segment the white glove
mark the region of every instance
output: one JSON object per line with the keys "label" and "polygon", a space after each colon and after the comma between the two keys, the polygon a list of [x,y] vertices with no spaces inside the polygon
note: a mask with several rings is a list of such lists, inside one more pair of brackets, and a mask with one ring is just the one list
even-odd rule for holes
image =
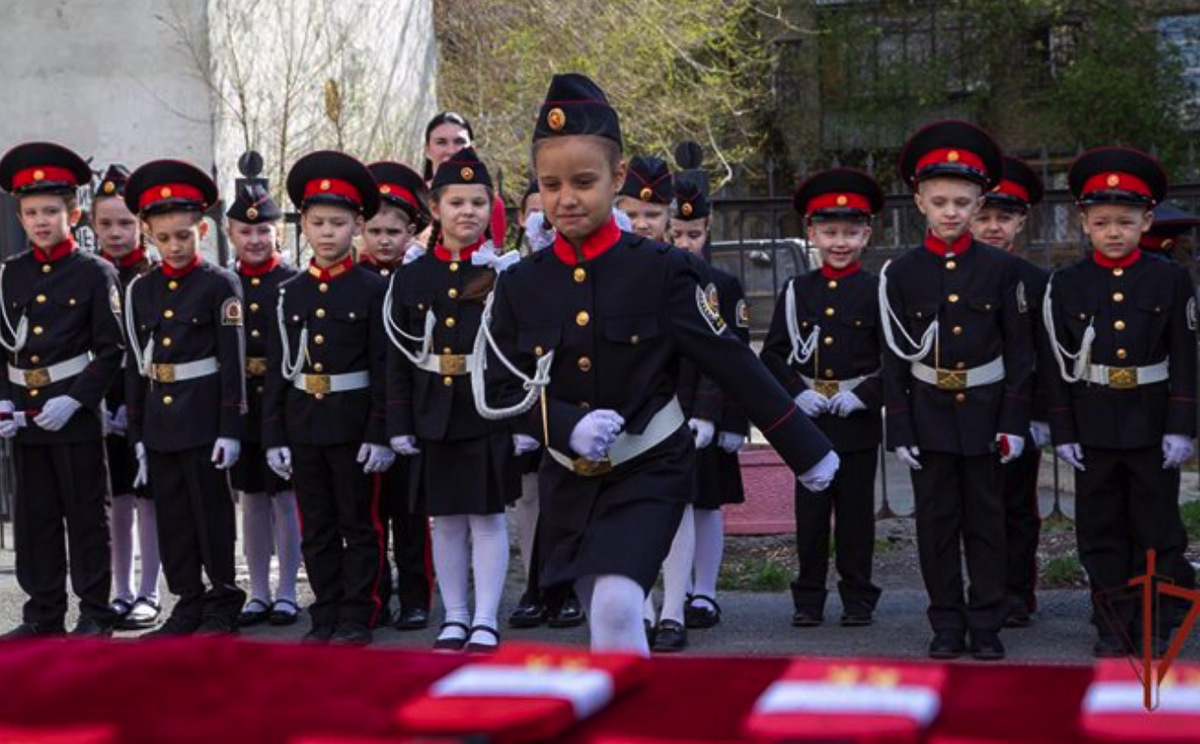
{"label": "white glove", "polygon": [[286,447],[272,447],[267,449],[266,453],[266,461],[271,470],[284,480],[289,480],[292,476],[292,460],[290,448]]}
{"label": "white glove", "polygon": [[845,418],[857,411],[865,410],[866,406],[860,398],[851,391],[843,391],[834,395],[829,401],[828,408],[829,412],[839,417]]}
{"label": "white glove", "polygon": [[624,419],[617,412],[606,409],[599,409],[588,413],[576,424],[569,438],[569,444],[572,450],[586,459],[595,462],[601,461],[607,456],[608,450],[615,441],[625,423]]}
{"label": "white glove", "polygon": [[1049,424],[1043,421],[1033,421],[1030,425],[1030,432],[1033,443],[1036,448],[1040,449],[1050,443],[1051,439],[1051,434]]}
{"label": "white glove", "polygon": [[15,408],[14,404],[8,400],[2,400],[0,403],[0,415],[5,416],[0,422],[0,437],[7,439],[13,438],[18,433],[19,425],[14,416]]}
{"label": "white glove", "polygon": [[715,432],[715,426],[712,422],[702,419],[692,418],[687,421],[687,426],[691,430],[693,437],[696,450],[702,450],[711,444],[713,440]]}
{"label": "white glove", "polygon": [[1183,435],[1165,434],[1162,440],[1162,446],[1164,457],[1163,469],[1178,469],[1182,463],[1191,457],[1194,451],[1192,439]]}
{"label": "white glove", "polygon": [[147,454],[143,443],[137,442],[135,445],[135,454],[138,465],[138,469],[132,484],[133,488],[148,485],[148,471]]}
{"label": "white glove", "polygon": [[232,468],[237,461],[240,455],[240,441],[232,438],[218,438],[214,445],[212,456],[212,462],[218,470],[226,470]]}
{"label": "white glove", "polygon": [[840,459],[836,453],[831,450],[816,464],[798,478],[801,484],[808,490],[815,493],[826,490],[831,483],[840,465]]}
{"label": "white glove", "polygon": [[1081,445],[1077,443],[1059,444],[1055,449],[1058,457],[1066,462],[1078,471],[1084,471],[1083,456]]}
{"label": "white glove", "polygon": [[392,450],[396,453],[405,456],[416,456],[420,451],[416,445],[416,437],[412,435],[395,436],[389,440],[389,444]]}
{"label": "white glove", "polygon": [[998,445],[998,450],[1001,454],[1001,464],[1006,464],[1019,458],[1024,450],[1024,438],[1018,435],[1003,433],[997,433],[996,437],[996,441]]}
{"label": "white glove", "polygon": [[912,470],[921,470],[922,466],[919,460],[920,452],[918,447],[913,446],[911,447],[897,447],[895,451],[897,456],[900,461]]}
{"label": "white glove", "polygon": [[795,402],[802,411],[811,418],[817,417],[828,411],[829,401],[826,397],[810,389],[802,392],[795,398]]}
{"label": "white glove", "polygon": [[744,446],[747,438],[742,434],[730,432],[720,432],[718,436],[718,446],[724,451],[731,454],[739,452]]}
{"label": "white glove", "polygon": [[363,443],[357,455],[357,462],[364,464],[363,471],[368,474],[385,472],[395,460],[395,453],[388,447],[382,445]]}
{"label": "white glove", "polygon": [[406,251],[402,261],[402,265],[407,265],[415,261],[423,256],[425,252],[425,248],[419,244],[413,243]]}
{"label": "white glove", "polygon": [[34,419],[34,423],[40,428],[46,431],[55,432],[63,428],[81,406],[80,402],[66,395],[49,399],[43,407],[41,412]]}
{"label": "white glove", "polygon": [[112,435],[121,437],[125,437],[128,431],[127,410],[125,404],[118,407],[115,413],[110,413],[106,415],[105,424],[105,436]]}
{"label": "white glove", "polygon": [[533,437],[523,434],[518,433],[512,435],[513,446],[514,450],[514,456],[520,456],[527,453],[535,451],[540,447],[540,443]]}
{"label": "white glove", "polygon": [[546,222],[543,211],[531,211],[527,216],[524,228],[526,239],[532,252],[537,252],[553,245],[556,237],[556,230]]}

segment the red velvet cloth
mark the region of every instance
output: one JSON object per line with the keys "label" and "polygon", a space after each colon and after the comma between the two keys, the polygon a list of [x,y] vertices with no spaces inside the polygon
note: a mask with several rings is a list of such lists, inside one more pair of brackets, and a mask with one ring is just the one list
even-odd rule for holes
{"label": "red velvet cloth", "polygon": [[[280,744],[301,741],[405,740],[394,719],[400,704],[420,696],[431,683],[472,658],[390,649],[360,649],[251,642],[217,638],[195,638],[152,642],[46,640],[0,643],[0,727],[115,727],[117,742],[136,744],[168,742],[246,742]],[[560,740],[568,742],[650,742],[743,741],[743,722],[759,695],[789,667],[788,658],[687,657],[652,659],[645,680]],[[1087,741],[1080,726],[1080,703],[1093,674],[1089,666],[948,664],[942,710],[926,740],[932,742],[1023,742],[1064,744]]]}

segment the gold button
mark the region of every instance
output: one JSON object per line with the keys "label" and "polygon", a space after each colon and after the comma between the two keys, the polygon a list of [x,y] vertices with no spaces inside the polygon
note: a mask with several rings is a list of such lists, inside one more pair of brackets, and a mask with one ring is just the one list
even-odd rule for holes
{"label": "gold button", "polygon": [[574,268],[573,278],[576,283],[581,283],[585,281],[587,277],[587,273],[585,269],[581,267]]}
{"label": "gold button", "polygon": [[957,294],[951,294],[948,298],[949,302],[953,304],[958,302],[960,298]]}
{"label": "gold button", "polygon": [[544,355],[544,348],[539,345],[534,348],[534,354],[539,357]]}
{"label": "gold button", "polygon": [[584,356],[579,358],[578,362],[578,366],[581,371],[586,372],[590,371],[592,367],[592,362],[588,357]]}
{"label": "gold button", "polygon": [[316,393],[312,396],[319,401],[324,399],[325,395],[322,393]]}
{"label": "gold button", "polygon": [[826,369],[825,372],[825,377],[828,379],[833,379],[834,377],[834,370],[830,369]]}
{"label": "gold button", "polygon": [[325,341],[324,335],[318,334],[313,339],[314,343],[318,345],[322,345]]}
{"label": "gold button", "polygon": [[1122,292],[1117,292],[1112,295],[1113,302],[1123,302],[1124,296]]}
{"label": "gold button", "polygon": [[29,396],[34,398],[39,397],[40,393],[38,389],[32,389],[28,391]]}
{"label": "gold button", "polygon": [[576,320],[577,325],[582,327],[587,325],[590,321],[590,315],[585,311],[581,311],[577,313]]}
{"label": "gold button", "polygon": [[176,290],[178,287],[178,282],[174,280],[171,280],[167,285],[170,290]]}
{"label": "gold button", "polygon": [[251,312],[258,312],[260,308],[259,304],[254,302],[250,303],[249,308]]}
{"label": "gold button", "polygon": [[835,309],[831,307],[827,307],[824,312],[827,317],[831,317],[835,315]]}
{"label": "gold button", "polygon": [[174,317],[174,313],[172,309],[168,309],[163,312],[163,317],[169,319]]}
{"label": "gold button", "polygon": [[172,345],[172,339],[169,337],[164,337],[162,340],[162,344],[164,347],[168,347]]}
{"label": "gold button", "polygon": [[459,269],[459,262],[451,262],[449,265],[449,270],[452,272],[457,272]]}
{"label": "gold button", "polygon": [[1118,268],[1113,269],[1113,276],[1117,276],[1118,277],[1123,276],[1124,272],[1123,268],[1118,267]]}
{"label": "gold button", "polygon": [[835,280],[830,280],[827,284],[828,288],[831,289],[836,289],[838,286],[838,282]]}
{"label": "gold button", "polygon": [[452,353],[452,351],[451,347],[446,346],[448,347],[443,347],[442,352],[443,354],[448,355]]}
{"label": "gold button", "polygon": [[1125,322],[1122,320],[1118,320],[1114,322],[1114,326],[1115,330],[1119,331],[1123,331],[1126,326]]}
{"label": "gold button", "polygon": [[68,299],[68,305],[70,306],[74,306],[77,304],[77,300],[73,297]]}
{"label": "gold button", "polygon": [[456,319],[453,317],[449,317],[445,319],[445,323],[446,327],[453,328],[456,324]]}
{"label": "gold button", "polygon": [[257,329],[253,329],[251,333],[251,337],[254,338],[259,338],[261,334],[259,330]]}
{"label": "gold button", "polygon": [[453,383],[453,378],[450,376],[445,376],[443,379],[443,384],[446,386],[451,386]]}
{"label": "gold button", "polygon": [[637,345],[640,341],[640,336],[637,334],[633,334],[630,338],[630,344]]}
{"label": "gold button", "polygon": [[44,331],[43,327],[39,326],[35,326],[32,330],[35,335],[41,335],[45,332]]}
{"label": "gold button", "polygon": [[834,341],[833,337],[829,336],[826,336],[823,341],[824,345],[829,346],[833,345]]}
{"label": "gold button", "polygon": [[36,364],[40,363],[40,356],[36,355],[32,355],[30,358],[30,362],[34,364]]}
{"label": "gold button", "polygon": [[452,299],[457,298],[458,294],[458,290],[454,288],[450,288],[447,292],[448,296]]}
{"label": "gold button", "polygon": [[961,361],[960,361],[956,363],[955,367],[957,370],[961,370],[965,369],[965,362]]}
{"label": "gold button", "polygon": [[1122,348],[1116,351],[1116,355],[1118,359],[1125,359],[1127,356],[1127,351]]}
{"label": "gold button", "polygon": [[945,263],[945,268],[948,270],[955,270],[957,266],[956,261],[950,260]]}
{"label": "gold button", "polygon": [[37,303],[41,304],[45,303],[47,299],[45,295],[38,295],[36,299]]}
{"label": "gold button", "polygon": [[326,310],[323,308],[318,308],[315,313],[317,318],[326,318]]}
{"label": "gold button", "polygon": [[966,399],[966,393],[960,392],[955,395],[955,401],[962,404]]}
{"label": "gold button", "polygon": [[322,282],[318,286],[318,290],[322,293],[328,292],[329,287],[327,283]]}
{"label": "gold button", "polygon": [[323,372],[324,368],[322,363],[314,363],[313,368],[314,372],[319,373]]}
{"label": "gold button", "polygon": [[42,267],[42,272],[47,274],[51,272],[53,267],[49,264],[44,264]]}
{"label": "gold button", "polygon": [[255,390],[256,394],[260,395],[264,394],[265,390],[263,386],[259,385],[260,386],[256,386]]}
{"label": "gold button", "polygon": [[957,336],[961,335],[963,332],[963,328],[960,326],[954,326],[952,329],[952,333]]}
{"label": "gold button", "polygon": [[169,405],[173,404],[173,400],[172,396],[168,395],[163,397],[162,402],[165,405]]}
{"label": "gold button", "polygon": [[251,279],[251,285],[256,287],[260,285],[261,283],[261,279],[257,277],[255,277]]}

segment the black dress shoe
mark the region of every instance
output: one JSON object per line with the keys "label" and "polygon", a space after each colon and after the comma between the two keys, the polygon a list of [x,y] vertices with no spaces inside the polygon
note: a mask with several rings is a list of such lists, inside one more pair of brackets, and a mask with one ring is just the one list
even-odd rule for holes
{"label": "black dress shoe", "polygon": [[1114,636],[1108,635],[1103,635],[1098,638],[1093,647],[1093,653],[1096,658],[1120,658],[1125,656],[1129,651],[1121,640]]}
{"label": "black dress shoe", "polygon": [[684,613],[685,627],[691,629],[706,629],[716,626],[721,620],[721,609],[714,598],[704,595],[692,595],[685,606]]}
{"label": "black dress shoe", "polygon": [[494,653],[498,650],[500,643],[500,635],[496,629],[485,625],[475,625],[470,628],[468,639],[474,636],[477,632],[489,635],[494,638],[495,644],[481,643],[472,641],[468,641],[465,646],[466,653],[483,654],[489,654]]}
{"label": "black dress shoe", "polygon": [[647,641],[649,647],[653,648],[657,631],[652,621],[644,618],[644,629]]}
{"label": "black dress shoe", "polygon": [[1007,609],[1007,613],[1003,625],[1006,628],[1024,628],[1032,625],[1032,616],[1029,606],[1025,600],[1019,597],[1012,596],[1008,598]]}
{"label": "black dress shoe", "polygon": [[559,629],[577,627],[584,622],[585,616],[578,599],[573,595],[564,600],[562,604],[557,610],[550,613],[547,621],[548,627]]}
{"label": "black dress shoe", "polygon": [[139,597],[132,606],[129,612],[118,620],[115,627],[119,630],[143,630],[154,627],[158,622],[161,615],[161,608],[159,604],[145,597]]}
{"label": "black dress shoe", "polygon": [[328,643],[332,638],[334,634],[334,625],[320,625],[314,624],[306,634],[302,638],[302,642],[311,644],[322,643]]}
{"label": "black dress shoe", "polygon": [[74,637],[95,637],[104,638],[111,637],[113,632],[113,625],[110,623],[104,623],[90,617],[81,616],[69,634]]}
{"label": "black dress shoe", "polygon": [[434,641],[433,648],[436,651],[446,651],[453,652],[462,651],[467,643],[468,637],[471,631],[470,627],[463,623],[453,621],[443,622],[439,631],[439,636],[449,628],[455,628],[460,629],[464,634],[460,637],[440,637]]}
{"label": "black dress shoe", "polygon": [[683,624],[670,619],[660,621],[655,632],[655,639],[652,648],[653,652],[668,653],[683,651],[687,644],[687,632]]}
{"label": "black dress shoe", "polygon": [[334,644],[361,646],[369,645],[373,639],[371,631],[367,624],[355,621],[344,621],[338,623],[330,640]]}
{"label": "black dress shoe", "polygon": [[547,607],[539,601],[523,601],[512,611],[507,620],[509,627],[519,629],[525,629],[539,627],[547,618]]}
{"label": "black dress shoe", "polygon": [[14,640],[61,635],[65,633],[65,627],[61,624],[49,624],[33,622],[23,622],[2,636],[0,636],[0,640]]}
{"label": "black dress shoe", "polygon": [[840,619],[840,624],[844,627],[865,627],[873,624],[873,617],[872,612],[853,610],[844,612]]}
{"label": "black dress shoe", "polygon": [[204,617],[196,631],[197,634],[214,635],[234,635],[238,633],[238,619],[235,617],[231,617],[215,615],[209,615]]}
{"label": "black dress shoe", "polygon": [[298,605],[292,600],[282,598],[277,600],[272,604],[268,619],[268,623],[273,626],[290,626],[298,622],[300,609]]}
{"label": "black dress shoe", "polygon": [[938,631],[930,643],[928,654],[931,659],[953,659],[961,657],[967,651],[963,631]]}
{"label": "black dress shoe", "polygon": [[264,623],[269,619],[271,612],[271,607],[266,601],[256,598],[250,600],[244,607],[237,619],[237,625],[240,627],[250,627]]}
{"label": "black dress shoe", "polygon": [[982,661],[995,661],[1004,659],[1006,655],[1005,647],[1001,641],[998,633],[994,631],[972,631],[971,636],[971,654],[974,659]]}
{"label": "black dress shoe", "polygon": [[412,607],[408,608],[403,608],[397,613],[393,627],[398,630],[405,631],[418,630],[427,628],[429,624],[429,615],[426,609],[419,607]]}
{"label": "black dress shoe", "polygon": [[820,626],[823,622],[823,614],[807,609],[796,609],[792,617],[791,624],[796,627],[815,627]]}
{"label": "black dress shoe", "polygon": [[171,614],[163,625],[153,631],[143,634],[140,638],[149,639],[178,637],[194,634],[201,627],[201,618],[187,616],[187,617]]}

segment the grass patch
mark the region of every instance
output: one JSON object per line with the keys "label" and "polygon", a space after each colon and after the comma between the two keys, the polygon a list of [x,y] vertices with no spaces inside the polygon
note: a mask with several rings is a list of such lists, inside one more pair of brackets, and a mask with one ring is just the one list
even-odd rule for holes
{"label": "grass patch", "polygon": [[1200,542],[1200,500],[1196,500],[1183,503],[1180,508],[1184,525],[1191,541],[1194,542]]}
{"label": "grass patch", "polygon": [[1041,530],[1044,532],[1050,532],[1054,533],[1063,532],[1069,532],[1074,530],[1074,522],[1060,512],[1044,518],[1041,523]]}
{"label": "grass patch", "polygon": [[752,557],[738,561],[727,561],[723,564],[718,581],[718,588],[723,591],[779,592],[789,589],[792,579],[792,572],[788,567],[777,561]]}
{"label": "grass patch", "polygon": [[1065,588],[1079,586],[1085,581],[1085,574],[1076,554],[1072,552],[1069,554],[1053,558],[1043,564],[1041,569],[1040,588]]}

